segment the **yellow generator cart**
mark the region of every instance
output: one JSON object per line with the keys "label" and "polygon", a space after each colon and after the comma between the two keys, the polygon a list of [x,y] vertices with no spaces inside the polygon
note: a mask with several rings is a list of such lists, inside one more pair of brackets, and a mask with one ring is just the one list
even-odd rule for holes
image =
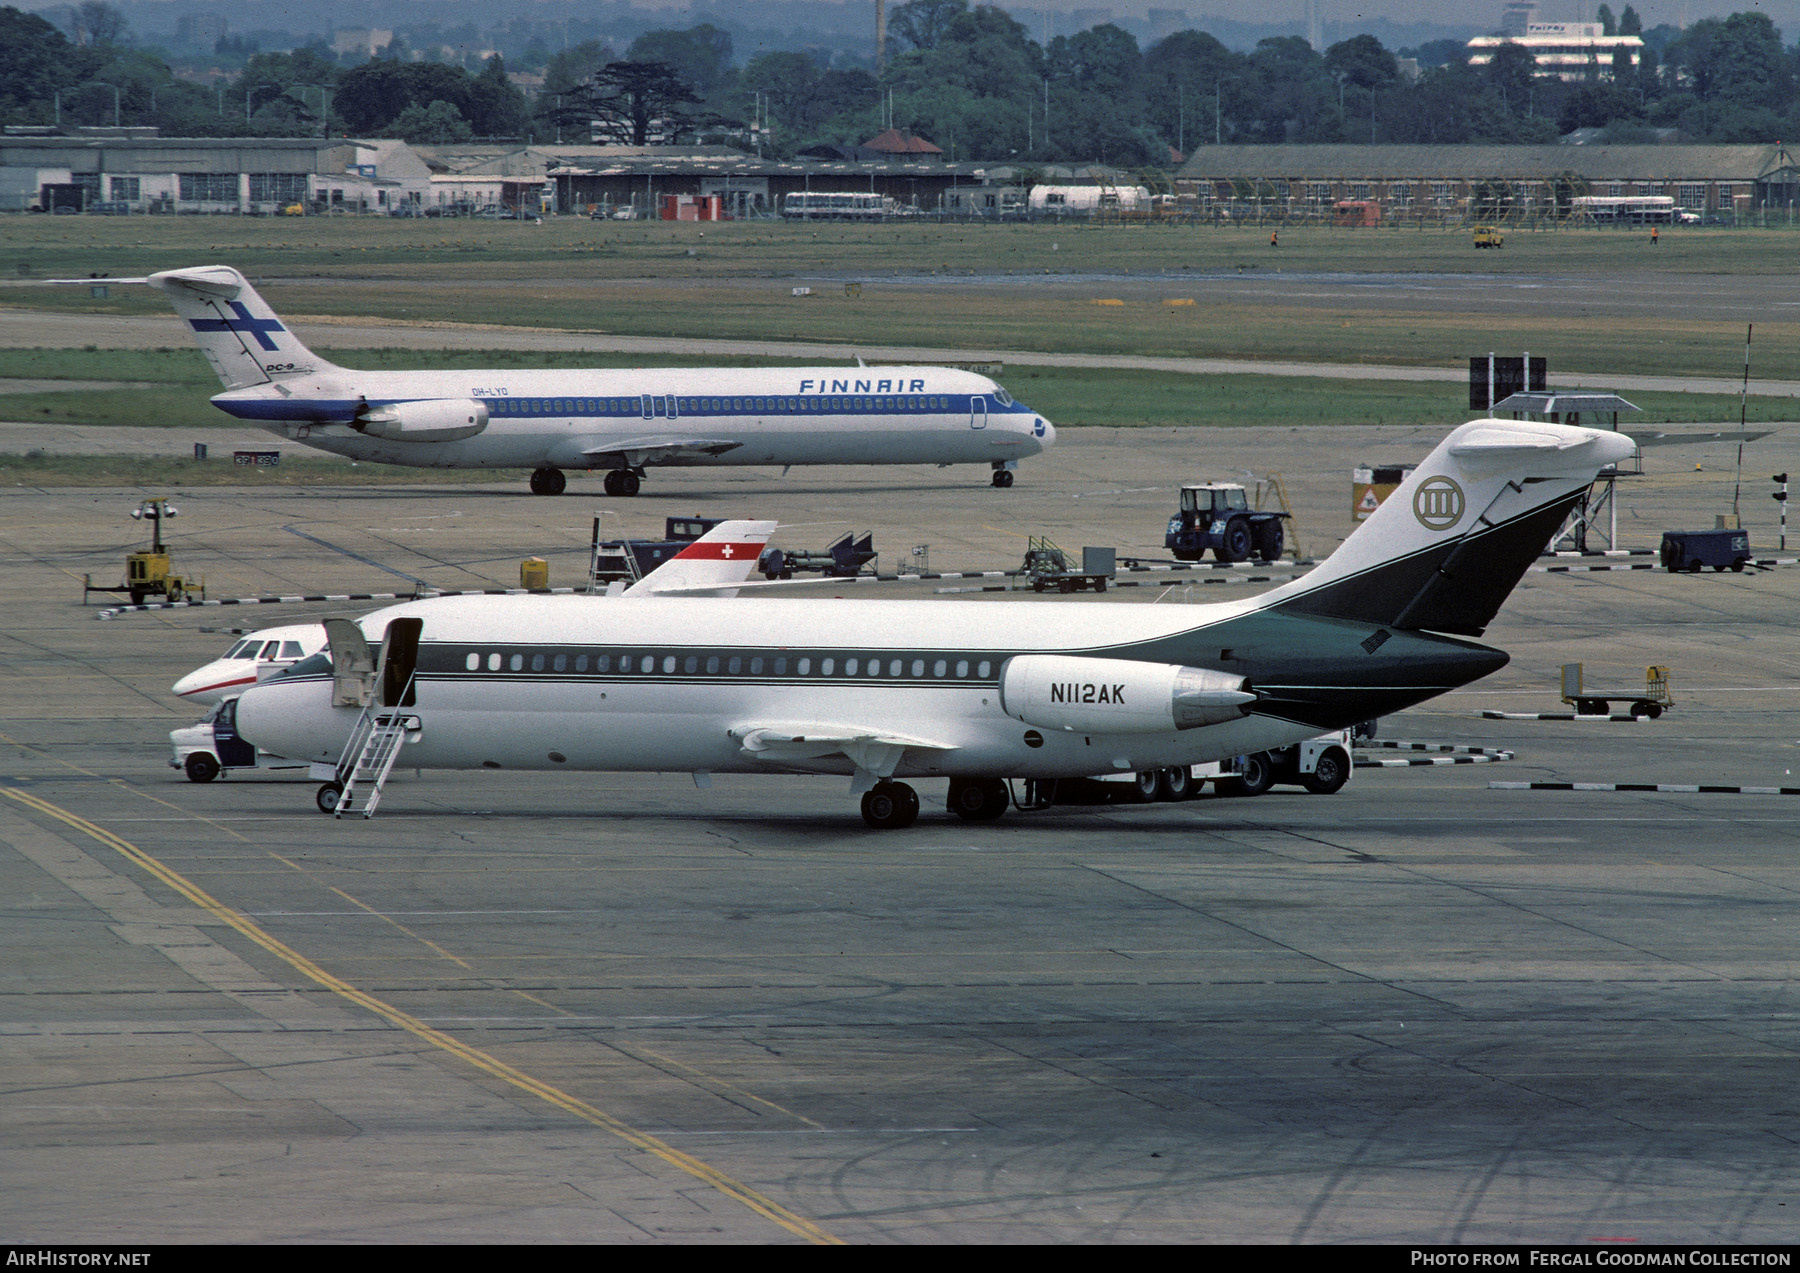
{"label": "yellow generator cart", "polygon": [[1502,249],[1504,244],[1504,236],[1496,227],[1488,225],[1476,226],[1473,232],[1473,245],[1477,248],[1485,248]]}
{"label": "yellow generator cart", "polygon": [[161,540],[161,525],[164,520],[178,516],[178,510],[169,506],[165,498],[143,500],[131,515],[134,520],[149,520],[153,528],[153,541],[151,549],[129,553],[126,560],[126,582],[116,587],[91,584],[91,576],[84,575],[84,604],[90,592],[127,592],[133,604],[143,604],[147,597],[157,597],[171,603],[205,595],[204,581],[197,585],[172,571],[171,555]]}

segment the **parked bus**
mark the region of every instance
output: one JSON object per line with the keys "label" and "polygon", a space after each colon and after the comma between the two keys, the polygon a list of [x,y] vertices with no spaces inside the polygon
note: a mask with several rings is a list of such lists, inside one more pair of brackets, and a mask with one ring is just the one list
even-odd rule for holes
{"label": "parked bus", "polygon": [[879,220],[902,214],[903,210],[895,200],[879,194],[863,192],[792,192],[783,197],[782,214],[785,218],[809,220]]}
{"label": "parked bus", "polygon": [[1643,224],[1657,223],[1668,224],[1677,220],[1677,211],[1673,197],[1667,196],[1583,196],[1572,199],[1572,209],[1577,216],[1584,216],[1596,222]]}

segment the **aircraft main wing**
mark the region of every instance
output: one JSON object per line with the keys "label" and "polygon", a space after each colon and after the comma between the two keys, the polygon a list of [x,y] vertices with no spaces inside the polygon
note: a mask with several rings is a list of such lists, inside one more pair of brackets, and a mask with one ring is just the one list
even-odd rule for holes
{"label": "aircraft main wing", "polygon": [[957,750],[959,745],[907,736],[868,727],[837,724],[791,723],[739,725],[728,731],[746,755],[778,763],[843,755],[857,767],[852,782],[852,795],[872,789],[878,781],[892,775],[906,749],[916,749],[946,752]]}
{"label": "aircraft main wing", "polygon": [[743,446],[738,440],[652,436],[602,444],[586,448],[580,454],[595,461],[618,456],[627,467],[636,468],[649,463],[671,463],[683,460],[720,455]]}

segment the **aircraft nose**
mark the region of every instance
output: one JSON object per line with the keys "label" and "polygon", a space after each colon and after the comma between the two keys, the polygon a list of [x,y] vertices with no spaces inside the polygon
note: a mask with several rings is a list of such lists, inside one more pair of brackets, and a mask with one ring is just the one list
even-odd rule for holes
{"label": "aircraft nose", "polygon": [[1050,449],[1055,443],[1056,429],[1043,415],[1032,413],[1024,424],[1024,430],[1039,452]]}

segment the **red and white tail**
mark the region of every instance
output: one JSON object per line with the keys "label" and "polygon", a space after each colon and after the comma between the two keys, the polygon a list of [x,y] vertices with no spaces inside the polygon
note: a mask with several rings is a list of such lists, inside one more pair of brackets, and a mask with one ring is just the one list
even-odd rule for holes
{"label": "red and white tail", "polygon": [[675,594],[690,596],[734,597],[756,565],[778,523],[770,520],[732,520],[723,522],[624,592],[626,596]]}

